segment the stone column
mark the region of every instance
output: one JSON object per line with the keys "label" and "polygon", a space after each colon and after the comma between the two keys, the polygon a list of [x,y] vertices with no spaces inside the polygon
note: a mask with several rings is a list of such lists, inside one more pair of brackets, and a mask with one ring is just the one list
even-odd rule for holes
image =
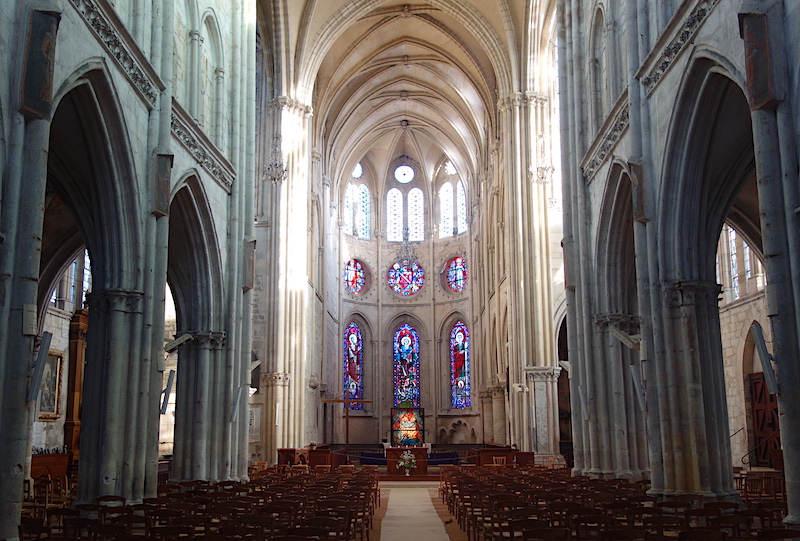
{"label": "stone column", "polygon": [[533,433],[532,440],[534,444],[532,450],[541,456],[560,456],[559,448],[558,419],[558,392],[557,385],[558,377],[562,369],[558,367],[527,367],[525,371],[528,390],[529,402],[533,409],[533,418],[532,427]]}
{"label": "stone column", "polygon": [[506,412],[506,407],[505,403],[506,397],[505,388],[502,386],[496,386],[491,388],[492,400],[492,428],[495,443],[503,445],[508,444]]}
{"label": "stone column", "polygon": [[766,294],[768,301],[779,390],[778,399],[783,446],[788,514],[784,521],[790,527],[800,526],[800,430],[800,402],[796,398],[800,387],[800,368],[797,361],[800,351],[798,316],[800,312],[800,252],[796,249],[800,242],[800,216],[796,210],[800,205],[797,168],[798,160],[796,62],[787,57],[787,40],[796,39],[797,11],[788,9],[791,2],[779,1],[757,2],[750,0],[742,2],[739,18],[745,53],[748,95],[752,118],[759,198],[761,206],[761,230],[768,282]]}
{"label": "stone column", "polygon": [[81,424],[79,415],[82,401],[87,329],[88,325],[88,312],[84,309],[77,309],[70,323],[69,362],[67,395],[64,430],[64,442],[72,454],[72,459],[78,461],[80,456],[80,436]]}
{"label": "stone column", "polygon": [[79,463],[78,501],[82,503],[93,502],[97,496],[111,494],[132,498],[137,470],[127,454],[139,437],[132,419],[141,407],[148,407],[139,400],[138,392],[141,382],[130,374],[138,372],[140,350],[132,340],[142,333],[141,317],[142,292],[120,289],[107,289],[90,293],[88,297],[90,317],[88,330],[87,357],[84,378],[84,395],[82,411],[92,413],[82,416],[81,447],[81,459]]}
{"label": "stone column", "polygon": [[283,412],[287,405],[286,399],[290,381],[290,375],[286,373],[276,373],[261,374],[260,388],[264,394],[264,409],[262,413],[262,436],[264,440],[264,459],[273,463],[277,461],[277,449],[284,446],[286,429]]}
{"label": "stone column", "polygon": [[482,410],[483,434],[483,443],[489,443],[494,442],[494,419],[492,394],[490,390],[480,392],[480,401]]}
{"label": "stone column", "polygon": [[222,370],[226,332],[201,330],[190,332],[195,339],[179,350],[176,393],[175,443],[172,476],[175,481],[200,479],[211,480],[226,479],[226,471],[221,465],[231,462],[230,449],[223,444],[226,425],[230,423],[230,405],[226,403],[224,389],[229,381]]}
{"label": "stone column", "polygon": [[666,494],[688,492],[697,493],[713,497],[727,497],[735,494],[732,474],[727,411],[717,302],[721,287],[716,283],[693,280],[684,280],[663,285],[665,318],[665,353],[655,390],[663,396],[658,405],[661,409],[660,438],[663,442],[664,472],[664,486],[653,486],[652,490]]}

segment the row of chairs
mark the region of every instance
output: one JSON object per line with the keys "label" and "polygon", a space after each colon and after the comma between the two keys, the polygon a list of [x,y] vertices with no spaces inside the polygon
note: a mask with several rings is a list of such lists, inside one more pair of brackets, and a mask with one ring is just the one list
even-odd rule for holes
{"label": "row of chairs", "polygon": [[225,539],[263,541],[283,538],[340,541],[368,541],[375,508],[381,504],[377,471],[312,473],[275,468],[246,483],[228,482],[214,484],[201,481],[159,485],[157,495],[133,506],[118,496],[100,496],[95,503],[48,509],[44,517],[24,516],[20,528],[20,539],[27,540],[77,539],[91,541],[142,541],[148,538],[169,541],[201,538],[205,541],[215,541]]}
{"label": "row of chairs", "polygon": [[440,496],[467,535],[469,541],[507,541],[529,539],[569,539],[573,541],[616,539],[645,539],[652,541],[686,539],[738,541],[742,540],[791,538],[799,533],[782,528],[782,520],[786,513],[786,506],[781,502],[762,502],[750,508],[742,508],[734,502],[703,502],[699,496],[691,494],[662,499],[646,494],[647,482],[633,483],[620,479],[604,480],[570,476],[569,471],[531,468],[467,467],[443,469],[440,481]]}

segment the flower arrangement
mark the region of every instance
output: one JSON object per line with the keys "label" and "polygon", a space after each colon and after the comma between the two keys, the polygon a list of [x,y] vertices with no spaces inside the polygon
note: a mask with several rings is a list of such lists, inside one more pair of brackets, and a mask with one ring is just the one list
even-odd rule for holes
{"label": "flower arrangement", "polygon": [[317,444],[315,441],[310,441],[308,445],[309,448],[316,448]]}
{"label": "flower arrangement", "polygon": [[416,467],[416,459],[414,455],[409,450],[405,450],[401,455],[398,460],[397,464],[398,468],[405,468],[408,475],[408,471]]}

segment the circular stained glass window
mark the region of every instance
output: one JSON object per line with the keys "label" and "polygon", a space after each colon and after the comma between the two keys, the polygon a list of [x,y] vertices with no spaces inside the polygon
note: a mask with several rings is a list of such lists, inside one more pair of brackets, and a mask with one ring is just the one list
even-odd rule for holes
{"label": "circular stained glass window", "polygon": [[344,274],[345,287],[350,293],[357,294],[364,290],[366,282],[366,273],[363,265],[358,259],[351,259],[345,263]]}
{"label": "circular stained glass window", "polygon": [[425,275],[423,268],[416,262],[412,262],[407,260],[403,260],[394,263],[388,270],[387,277],[388,284],[393,291],[399,295],[408,296],[413,295],[421,289],[424,283]]}
{"label": "circular stained glass window", "polygon": [[415,174],[413,168],[407,165],[401,165],[395,169],[394,175],[396,180],[401,183],[405,184],[411,182],[414,178]]}
{"label": "circular stained glass window", "polygon": [[463,257],[458,256],[451,259],[448,264],[446,269],[447,277],[447,284],[450,289],[455,292],[462,292],[465,288],[468,274],[467,265]]}

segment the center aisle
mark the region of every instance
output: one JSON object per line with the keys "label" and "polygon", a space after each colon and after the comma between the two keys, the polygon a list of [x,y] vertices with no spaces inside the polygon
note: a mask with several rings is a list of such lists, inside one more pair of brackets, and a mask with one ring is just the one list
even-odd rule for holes
{"label": "center aisle", "polygon": [[390,488],[386,513],[381,522],[381,532],[380,541],[451,541],[441,519],[433,507],[427,483],[409,488],[410,483],[381,483],[382,487]]}

